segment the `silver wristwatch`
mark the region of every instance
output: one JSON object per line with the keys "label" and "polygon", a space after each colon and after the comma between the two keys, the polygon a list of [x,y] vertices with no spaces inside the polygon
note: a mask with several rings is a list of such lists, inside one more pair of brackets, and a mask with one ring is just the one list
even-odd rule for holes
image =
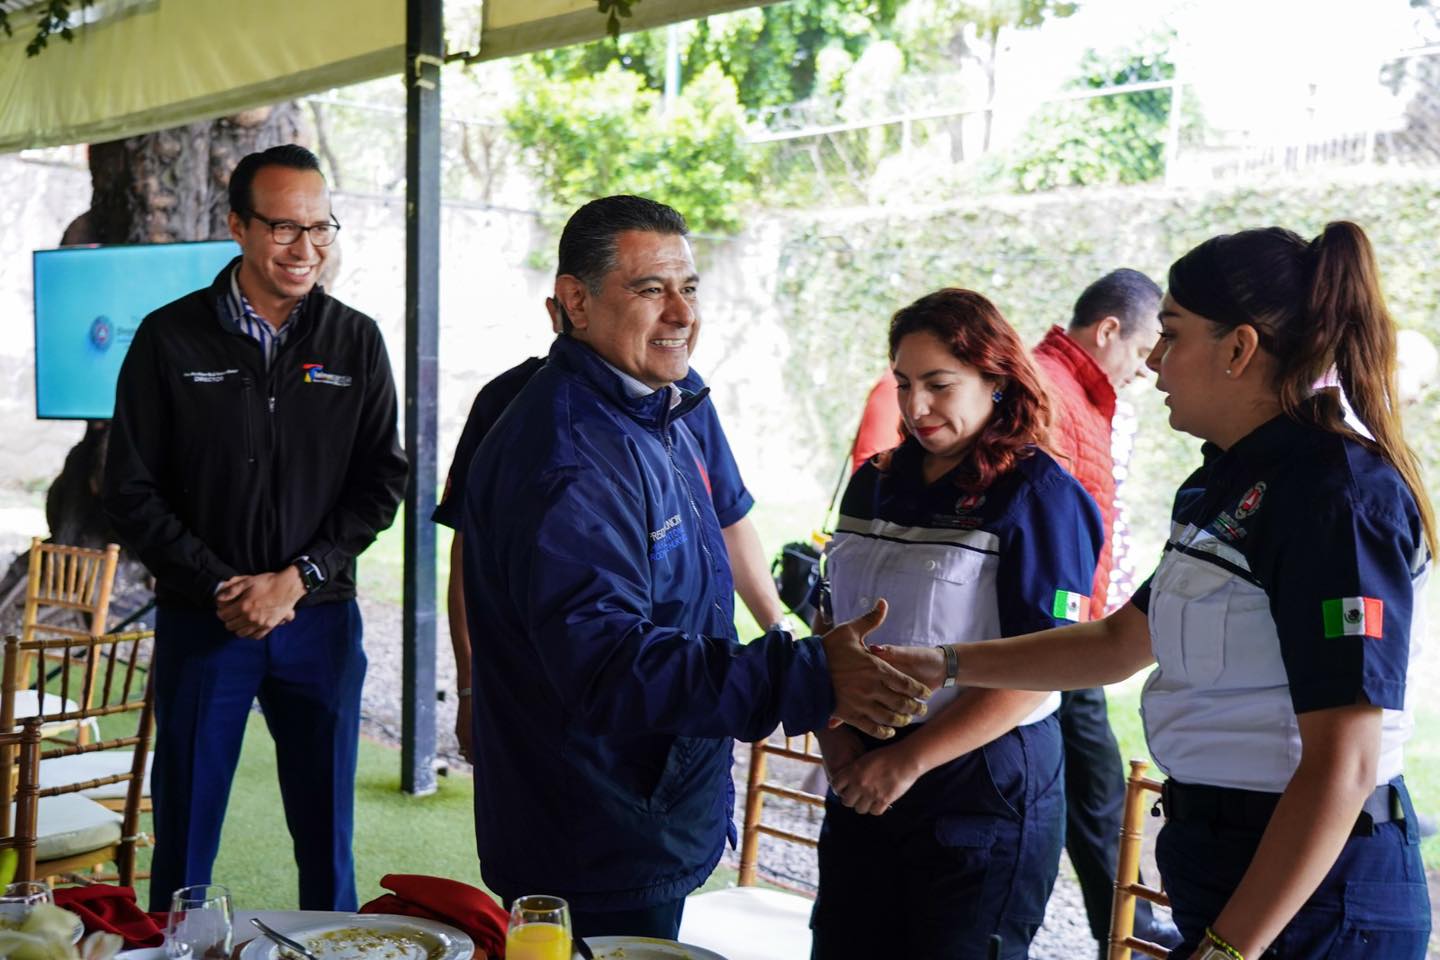
{"label": "silver wristwatch", "polygon": [[941,649],[945,659],[945,677],[942,688],[954,688],[958,671],[958,656],[952,644],[942,644]]}

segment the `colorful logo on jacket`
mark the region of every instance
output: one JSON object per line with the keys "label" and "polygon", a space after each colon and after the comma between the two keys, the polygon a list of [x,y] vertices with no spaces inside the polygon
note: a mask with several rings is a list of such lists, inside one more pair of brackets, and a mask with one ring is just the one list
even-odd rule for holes
{"label": "colorful logo on jacket", "polygon": [[107,350],[113,340],[111,323],[108,317],[104,315],[99,315],[94,320],[89,329],[89,340],[93,347],[102,352]]}
{"label": "colorful logo on jacket", "polygon": [[1322,601],[1322,611],[1325,637],[1329,639],[1347,636],[1358,636],[1376,638],[1383,638],[1383,600],[1366,597],[1348,597]]}
{"label": "colorful logo on jacket", "polygon": [[351,376],[330,373],[326,372],[322,363],[307,363],[302,365],[304,383],[324,384],[339,387],[349,387],[352,383]]}
{"label": "colorful logo on jacket", "polygon": [[649,552],[649,557],[652,561],[661,559],[669,553],[686,543],[688,538],[686,532],[682,526],[680,514],[676,514],[667,519],[657,530],[650,531],[648,535],[652,545]]}
{"label": "colorful logo on jacket", "polygon": [[1257,483],[1247,491],[1236,508],[1234,513],[1235,519],[1243,519],[1253,514],[1258,510],[1267,487],[1266,482],[1262,481]]}
{"label": "colorful logo on jacket", "polygon": [[1050,613],[1053,619],[1077,623],[1089,620],[1090,602],[1089,596],[1070,591],[1056,590]]}
{"label": "colorful logo on jacket", "polygon": [[956,503],[955,508],[956,512],[962,512],[971,511],[977,509],[985,503],[985,497],[983,494],[968,494],[959,498]]}

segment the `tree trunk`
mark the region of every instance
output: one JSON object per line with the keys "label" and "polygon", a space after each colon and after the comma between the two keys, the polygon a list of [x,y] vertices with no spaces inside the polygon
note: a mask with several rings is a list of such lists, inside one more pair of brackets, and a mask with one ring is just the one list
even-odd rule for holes
{"label": "tree trunk", "polygon": [[1000,27],[995,25],[988,35],[987,55],[983,65],[986,78],[986,106],[984,114],[984,122],[982,144],[982,153],[988,153],[991,145],[994,112],[993,107],[996,89],[996,76]]}
{"label": "tree trunk", "polygon": [[[227,238],[229,173],[246,153],[299,139],[301,132],[299,105],[289,102],[227,117],[91,146],[88,153],[93,186],[91,208],[66,227],[60,244],[164,243]],[[88,421],[84,436],[67,456],[61,472],[46,493],[46,514],[52,542],[95,547],[116,540],[101,510],[99,495],[110,421]],[[122,618],[148,601],[148,578],[136,558],[123,552],[112,603],[113,617]],[[8,621],[13,601],[22,592],[28,564],[28,550],[15,561],[0,582],[0,607]]]}

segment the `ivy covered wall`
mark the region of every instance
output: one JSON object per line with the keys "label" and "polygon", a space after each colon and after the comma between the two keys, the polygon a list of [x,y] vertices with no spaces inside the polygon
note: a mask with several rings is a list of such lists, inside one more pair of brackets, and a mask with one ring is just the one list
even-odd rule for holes
{"label": "ivy covered wall", "polygon": [[[791,222],[780,248],[776,304],[790,345],[787,383],[808,385],[792,396],[814,440],[816,480],[828,478],[846,450],[866,391],[885,367],[885,329],[892,312],[924,293],[947,284],[973,288],[992,298],[1029,344],[1037,341],[1051,324],[1066,324],[1076,295],[1092,280],[1115,267],[1128,266],[1147,272],[1163,286],[1169,263],[1213,234],[1266,225],[1284,225],[1309,238],[1332,219],[1352,219],[1366,228],[1377,250],[1390,307],[1400,327],[1419,329],[1440,345],[1440,177],[1372,173],[1327,183],[1275,182],[1218,190],[1174,190],[1151,186],[1060,192],[1022,198],[994,198],[941,209],[854,213]],[[1198,442],[1171,432],[1151,378],[1125,391],[1140,420],[1127,498],[1143,540],[1158,547],[1174,486],[1196,465]],[[1440,494],[1440,393],[1432,382],[1419,400],[1407,405],[1407,431],[1424,460],[1433,495]]]}

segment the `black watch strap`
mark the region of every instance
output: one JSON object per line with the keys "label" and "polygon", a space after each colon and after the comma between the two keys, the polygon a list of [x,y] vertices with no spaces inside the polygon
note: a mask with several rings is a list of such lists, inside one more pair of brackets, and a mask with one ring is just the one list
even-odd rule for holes
{"label": "black watch strap", "polygon": [[325,584],[326,579],[320,567],[308,555],[303,555],[294,559],[293,564],[299,573],[303,585],[307,594],[313,592]]}

